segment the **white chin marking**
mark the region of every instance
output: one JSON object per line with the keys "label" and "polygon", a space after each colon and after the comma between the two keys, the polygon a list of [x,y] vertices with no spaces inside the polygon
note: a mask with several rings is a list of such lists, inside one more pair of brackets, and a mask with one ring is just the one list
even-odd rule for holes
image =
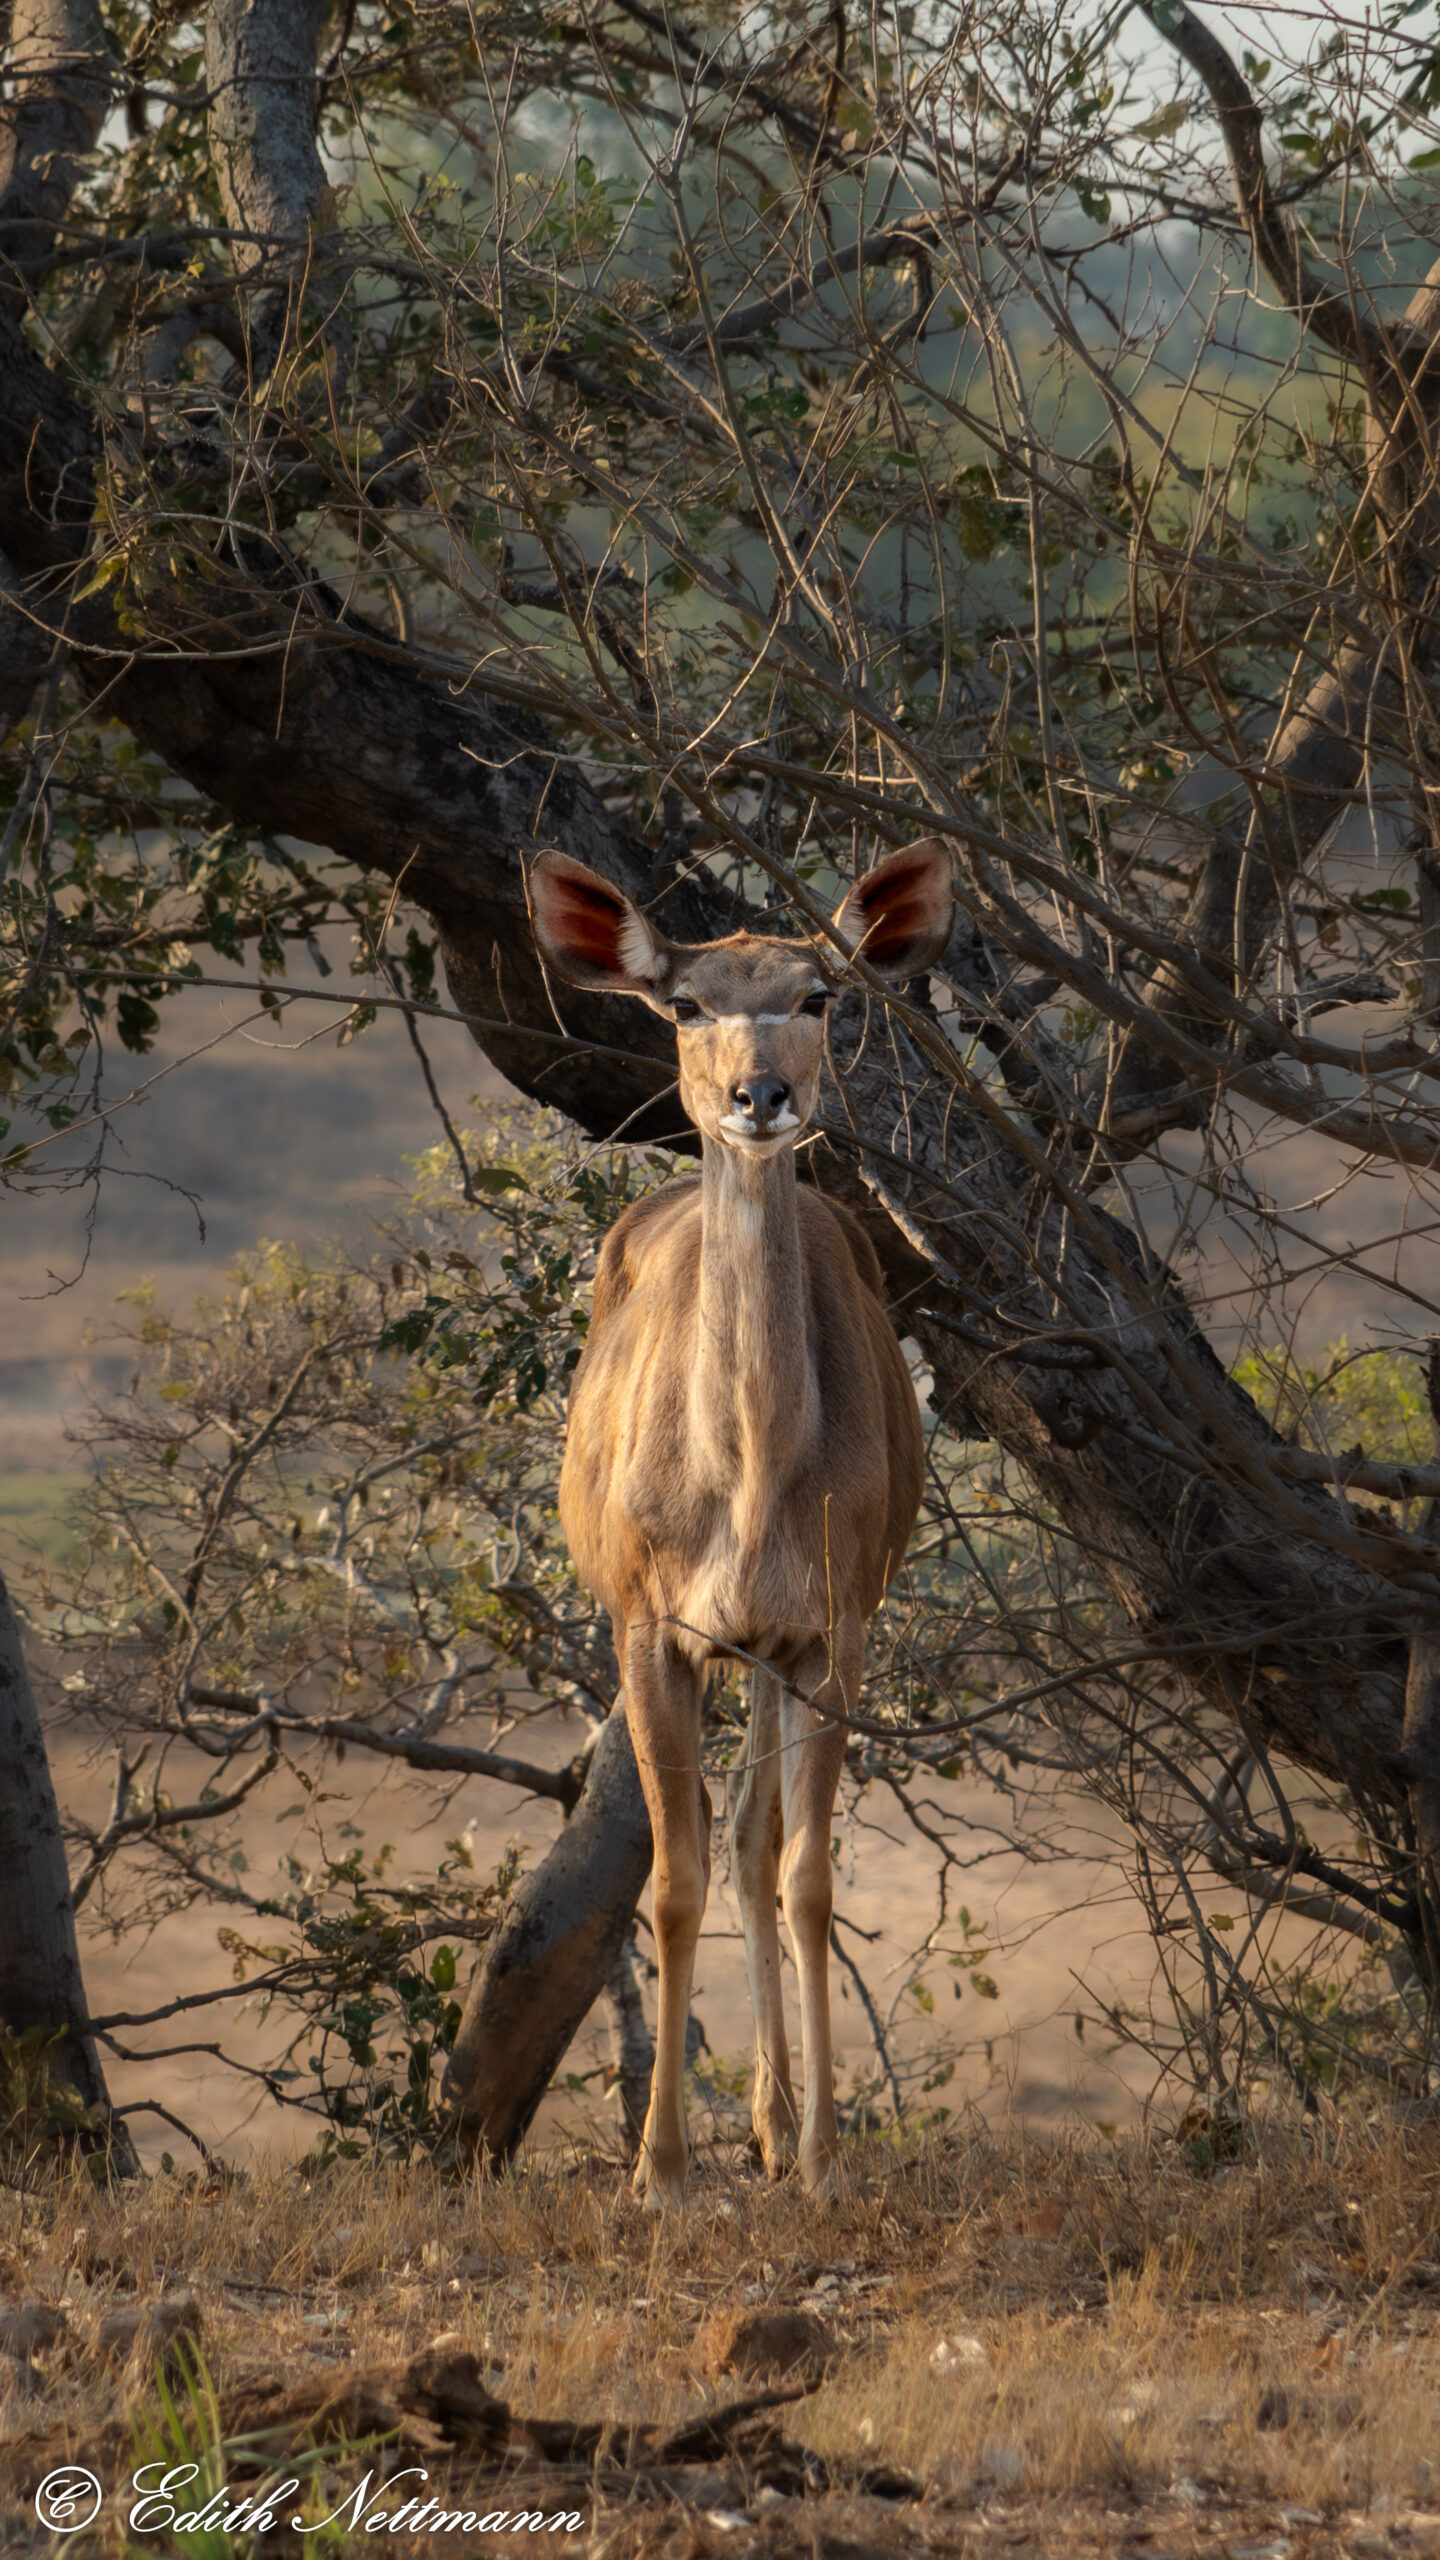
{"label": "white chin marking", "polygon": [[790,1144],[799,1131],[800,1123],[796,1115],[790,1115],[785,1122],[778,1124],[763,1132],[755,1132],[740,1122],[722,1120],[718,1125],[718,1132],[724,1143],[737,1152],[755,1155],[769,1155]]}

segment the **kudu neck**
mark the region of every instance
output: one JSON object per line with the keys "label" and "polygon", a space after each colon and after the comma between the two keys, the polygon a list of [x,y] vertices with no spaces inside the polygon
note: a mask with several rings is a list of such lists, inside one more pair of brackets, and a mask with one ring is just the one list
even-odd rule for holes
{"label": "kudu neck", "polygon": [[819,1413],[808,1288],[802,1254],[794,1154],[788,1147],[759,1160],[707,1139],[703,1147],[699,1366],[694,1392],[732,1446],[738,1466],[764,1469],[787,1456],[803,1453],[818,1431]]}

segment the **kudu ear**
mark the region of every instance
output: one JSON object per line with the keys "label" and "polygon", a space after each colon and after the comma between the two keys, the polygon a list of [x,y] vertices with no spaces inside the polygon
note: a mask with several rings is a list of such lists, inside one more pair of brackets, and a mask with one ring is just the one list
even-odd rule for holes
{"label": "kudu ear", "polygon": [[670,972],[672,947],[624,893],[593,870],[557,850],[542,852],[532,868],[529,884],[534,935],[543,960],[565,981],[586,989],[653,997],[659,995]]}
{"label": "kudu ear", "polygon": [[944,951],[952,929],[955,904],[952,854],[943,839],[926,839],[885,857],[856,882],[834,915],[834,926],[849,948],[879,972],[904,980],[932,966]]}

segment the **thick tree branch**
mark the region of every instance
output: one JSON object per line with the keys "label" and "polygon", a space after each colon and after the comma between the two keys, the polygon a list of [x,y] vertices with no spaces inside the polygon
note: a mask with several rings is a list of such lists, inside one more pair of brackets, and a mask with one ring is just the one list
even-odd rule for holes
{"label": "thick tree branch", "polygon": [[84,157],[94,148],[114,88],[113,61],[95,0],[14,0],[6,64],[11,84],[8,98],[0,99],[0,297],[15,307],[23,298],[25,284],[49,255],[55,226],[65,215]]}
{"label": "thick tree branch", "polygon": [[[274,364],[291,294],[303,277],[329,195],[316,138],[318,99],[317,52],[328,0],[211,0],[205,25],[211,154],[227,218],[239,235],[234,252],[239,272],[279,273],[283,281],[262,293],[252,315],[252,371],[262,380]],[[271,235],[290,245],[279,253],[245,243],[244,234]]]}
{"label": "thick tree branch", "polygon": [[1183,0],[1139,0],[1144,14],[1205,84],[1228,152],[1239,212],[1256,256],[1290,310],[1337,354],[1368,372],[1389,370],[1389,358],[1381,332],[1348,299],[1334,291],[1309,266],[1293,226],[1276,202],[1264,155],[1262,110],[1223,43]]}

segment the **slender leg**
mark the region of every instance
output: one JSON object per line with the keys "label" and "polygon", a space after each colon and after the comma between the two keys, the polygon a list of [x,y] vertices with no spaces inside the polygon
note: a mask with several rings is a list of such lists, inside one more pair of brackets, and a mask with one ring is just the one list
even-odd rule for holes
{"label": "slender leg", "polygon": [[682,2201],[688,2151],[684,2098],[685,2045],[695,1951],[708,1891],[710,1804],[700,1773],[701,1673],[653,1625],[627,1630],[623,1670],[628,1718],[654,1840],[653,1907],[659,1974],[655,2069],[635,2175],[635,2188],[655,2210]]}
{"label": "slender leg", "polygon": [[823,1717],[787,1694],[781,1704],[783,1845],[780,1867],[782,1900],[796,1962],[801,2005],[804,2099],[798,2167],[807,2190],[818,2193],[830,2184],[838,2149],[829,2004],[829,1936],[832,1912],[831,1820],[847,1738],[842,1718],[857,1700],[863,1663],[864,1631],[858,1621],[846,1621],[838,1628],[833,1648],[817,1646],[796,1666],[794,1685],[831,1712]]}
{"label": "slender leg", "polygon": [[750,1674],[751,1713],[744,1754],[728,1782],[731,1863],[743,1921],[756,2040],[752,2123],[768,2176],[779,2179],[793,2162],[799,2121],[791,2077],[784,2011],[776,1899],[781,1842],[782,1793],[780,1683],[773,1673],[755,1667]]}

